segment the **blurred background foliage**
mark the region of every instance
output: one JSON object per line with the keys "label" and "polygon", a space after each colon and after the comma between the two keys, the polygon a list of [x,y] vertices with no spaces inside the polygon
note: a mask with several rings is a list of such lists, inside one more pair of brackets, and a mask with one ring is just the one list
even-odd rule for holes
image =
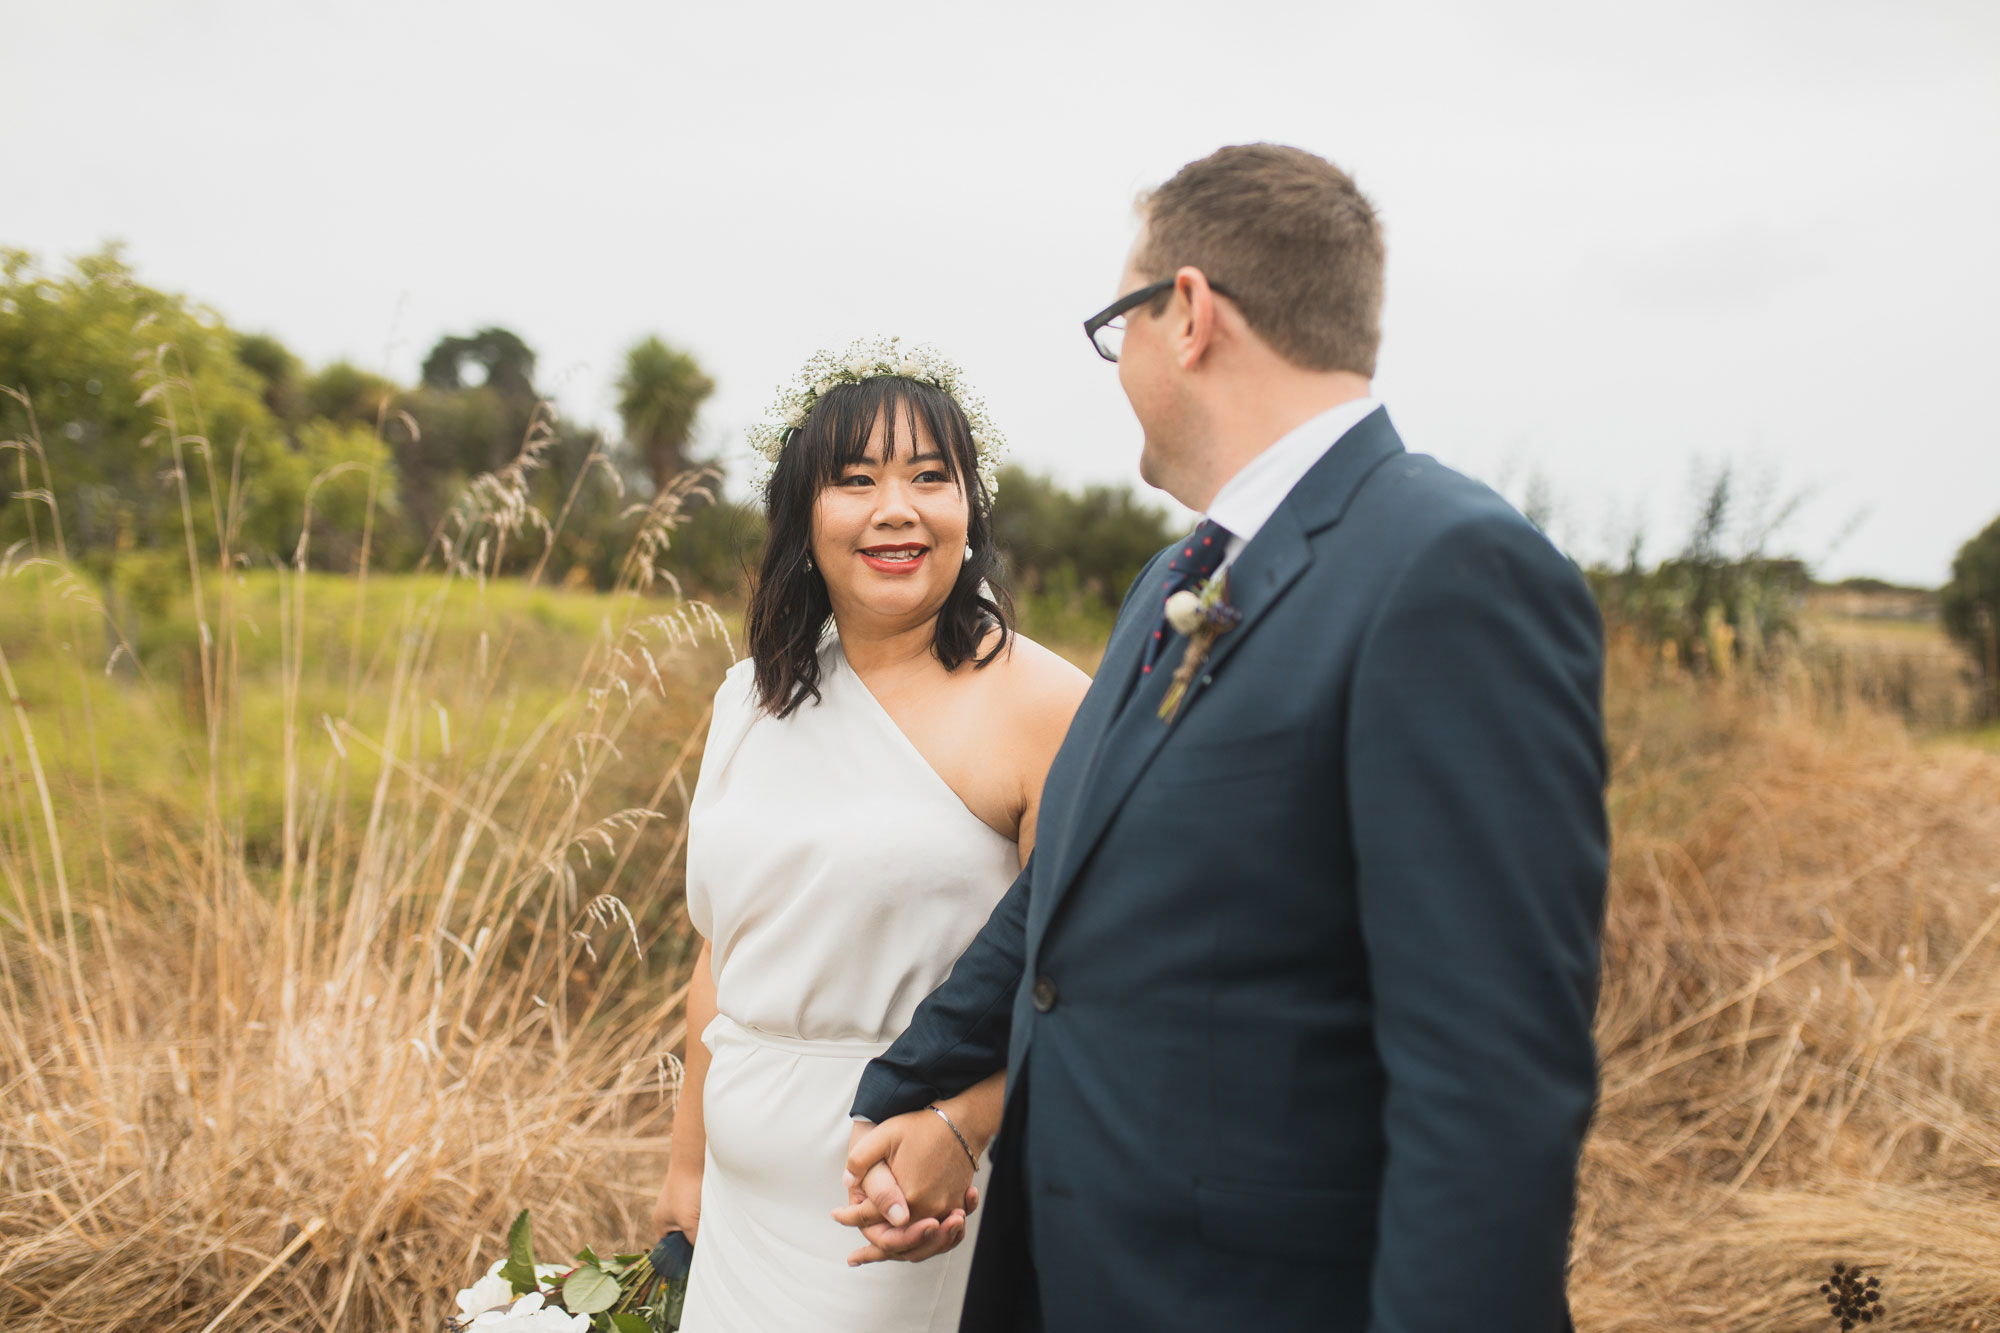
{"label": "blurred background foliage", "polygon": [[[126,616],[164,615],[186,573],[185,519],[203,545],[225,524],[245,565],[296,563],[330,573],[369,568],[413,573],[471,553],[450,550],[454,508],[475,478],[505,470],[533,446],[520,478],[529,509],[562,517],[549,541],[515,540],[494,567],[581,589],[612,588],[649,501],[673,485],[690,488],[662,565],[685,592],[729,604],[739,599],[760,554],[765,524],[756,505],[726,498],[721,466],[698,447],[698,421],[716,384],[691,353],[649,335],[629,348],[617,383],[620,430],[614,437],[563,416],[538,387],[535,351],[514,331],[493,326],[440,338],[410,386],[343,361],[312,369],[271,334],[236,331],[205,305],[140,283],[114,244],[53,273],[22,250],[0,250],[0,385],[23,396],[0,400],[0,439],[37,431],[51,459],[69,554]],[[1700,479],[1688,536],[1665,560],[1645,562],[1636,538],[1623,559],[1586,569],[1611,631],[1631,637],[1669,666],[1712,675],[1806,669],[1845,678],[1856,648],[1812,632],[1813,601],[1843,590],[1862,621],[1888,606],[1943,625],[1958,645],[1948,658],[1897,682],[1864,672],[1879,699],[1920,720],[1956,725],[1963,678],[1975,679],[1976,713],[2000,714],[2000,520],[1965,546],[1943,591],[1817,586],[1806,563],[1770,548],[1801,500],[1745,487],[1726,465]],[[1002,469],[995,519],[1008,585],[1028,633],[1059,643],[1101,642],[1132,577],[1179,525],[1125,486],[1067,487],[1017,466]],[[33,536],[48,511],[23,455],[0,459],[0,548]],[[1530,517],[1546,524],[1554,500],[1546,483],[1535,482],[1521,503]]]}
{"label": "blurred background foliage", "polygon": [[[183,450],[185,465],[217,469],[222,495],[233,470],[243,483],[234,548],[256,567],[292,560],[308,521],[307,565],[326,572],[357,569],[365,539],[371,568],[403,572],[437,566],[454,503],[474,477],[505,469],[532,439],[540,446],[526,486],[537,510],[564,514],[544,573],[568,587],[610,588],[644,502],[689,472],[707,474],[708,484],[686,504],[665,565],[688,592],[726,599],[739,592],[759,556],[766,529],[758,507],[722,497],[720,465],[697,449],[697,423],[715,382],[691,354],[651,335],[630,347],[617,386],[621,431],[614,439],[558,413],[537,387],[535,351],[515,332],[493,326],[439,339],[410,386],[340,360],[314,370],[271,334],[234,331],[212,309],[140,283],[114,245],[52,274],[26,252],[6,250],[0,296],[0,381],[27,400],[0,402],[0,434],[38,431],[51,457],[71,555],[135,609],[163,613],[186,566],[173,440],[202,426],[203,439]],[[1137,568],[1176,535],[1173,523],[1124,487],[1089,486],[1076,493],[1017,467],[1005,470],[996,517],[1010,583],[1028,617],[1083,637],[1104,631]],[[30,537],[39,509],[24,458],[0,471],[0,546]],[[543,553],[525,541],[502,562],[509,573],[529,569]],[[212,539],[215,515],[194,514],[204,542]],[[323,476],[306,519],[306,491]]]}
{"label": "blurred background foliage", "polygon": [[1951,581],[1942,590],[1902,587],[1867,577],[1820,583],[1805,560],[1771,550],[1806,496],[1778,496],[1767,486],[1746,491],[1736,471],[1725,462],[1697,479],[1693,519],[1680,548],[1656,564],[1641,560],[1642,538],[1633,538],[1622,565],[1596,564],[1585,571],[1611,634],[1631,639],[1666,671],[1684,670],[1698,677],[1803,677],[1823,703],[1890,711],[1923,731],[1952,730],[2000,716],[2000,646],[1993,628],[2000,613],[2000,519],[1960,551]]}
{"label": "blurred background foliage", "polygon": [[[238,514],[191,506],[204,539],[219,521],[236,525],[234,548],[253,566],[291,560],[309,522],[308,564],[324,570],[353,570],[365,537],[371,566],[392,571],[435,566],[451,507],[472,478],[507,467],[531,440],[540,445],[528,484],[535,505],[568,513],[545,572],[563,583],[608,589],[663,458],[686,464],[692,417],[714,386],[691,359],[650,338],[633,349],[625,438],[611,439],[558,413],[537,389],[535,353],[515,332],[491,327],[442,338],[425,357],[419,382],[409,386],[341,361],[313,371],[271,334],[234,331],[211,309],[139,282],[114,245],[53,274],[18,249],[0,253],[0,382],[32,403],[6,402],[0,426],[10,436],[35,429],[51,456],[71,555],[94,576],[150,567],[149,551],[184,551],[177,467],[210,469],[221,483],[204,492],[227,495],[231,476],[241,478]],[[24,462],[0,492],[0,542],[21,540],[36,521]],[[512,570],[528,569],[543,553],[525,544],[509,557]],[[726,574],[696,562],[696,582]],[[676,403],[679,415],[660,421],[663,401]]]}
{"label": "blurred background foliage", "polygon": [[1980,677],[1983,714],[1988,718],[2000,717],[2000,517],[1962,547],[1954,560],[1951,579],[1940,593],[1940,611],[1945,630],[1968,652]]}
{"label": "blurred background foliage", "polygon": [[1622,568],[1594,567],[1587,574],[1609,625],[1632,632],[1674,664],[1725,675],[1741,667],[1756,668],[1795,642],[1812,579],[1804,561],[1770,555],[1764,548],[1799,502],[1793,500],[1738,524],[1738,486],[1733,470],[1725,464],[1699,481],[1695,518],[1684,544],[1674,555],[1650,567],[1641,564],[1639,540],[1633,540]]}

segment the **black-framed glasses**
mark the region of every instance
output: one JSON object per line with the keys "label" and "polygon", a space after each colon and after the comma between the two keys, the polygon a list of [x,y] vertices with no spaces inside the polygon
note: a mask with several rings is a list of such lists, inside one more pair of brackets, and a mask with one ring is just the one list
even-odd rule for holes
{"label": "black-framed glasses", "polygon": [[[1123,316],[1131,310],[1174,288],[1177,279],[1169,279],[1147,285],[1128,293],[1084,322],[1084,331],[1099,355],[1108,362],[1116,363],[1119,359],[1124,331]],[[1221,286],[1210,280],[1209,289],[1216,294],[1233,299]]]}

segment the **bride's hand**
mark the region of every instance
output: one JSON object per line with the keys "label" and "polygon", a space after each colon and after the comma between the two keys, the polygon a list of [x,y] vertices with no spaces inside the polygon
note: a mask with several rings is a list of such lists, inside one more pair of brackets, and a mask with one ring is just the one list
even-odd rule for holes
{"label": "bride's hand", "polygon": [[[832,1214],[836,1221],[859,1228],[869,1244],[849,1257],[850,1265],[892,1259],[919,1261],[954,1248],[965,1236],[965,1217],[979,1206],[966,1150],[936,1114],[926,1111],[894,1118],[880,1126],[856,1125],[851,1135],[849,1167],[843,1178],[851,1202]],[[935,1124],[935,1134],[924,1122]]]}
{"label": "bride's hand", "polygon": [[912,1219],[939,1218],[962,1206],[976,1174],[970,1146],[962,1142],[941,1114],[925,1109],[892,1118],[878,1126],[857,1125],[851,1136],[847,1170],[860,1184],[867,1203],[851,1206],[840,1220],[852,1226],[879,1220],[902,1226]]}
{"label": "bride's hand", "polygon": [[[965,1238],[965,1220],[968,1210],[978,1206],[977,1189],[968,1189],[964,1208],[954,1209],[942,1219],[921,1218],[900,1229],[880,1220],[860,1226],[862,1235],[869,1243],[848,1256],[849,1266],[855,1266],[884,1261],[920,1262],[955,1248]],[[850,1202],[867,1210],[874,1209],[858,1182],[846,1174]],[[870,1173],[888,1177],[888,1167],[878,1164]]]}
{"label": "bride's hand", "polygon": [[657,1236],[676,1230],[683,1232],[691,1244],[696,1242],[700,1219],[702,1181],[699,1174],[670,1168],[652,1210],[651,1218]]}

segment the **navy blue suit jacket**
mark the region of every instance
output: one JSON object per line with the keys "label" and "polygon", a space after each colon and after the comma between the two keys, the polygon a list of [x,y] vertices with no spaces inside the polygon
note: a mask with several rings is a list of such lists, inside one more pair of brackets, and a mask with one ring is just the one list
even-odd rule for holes
{"label": "navy blue suit jacket", "polygon": [[1142,679],[1138,657],[1159,616],[1164,551],[1138,580],[1044,787],[1035,855],[970,947],[893,1047],[865,1070],[853,1112],[877,1120],[920,1107],[1007,1067],[1009,1092],[962,1328],[1071,1330],[1372,1330],[1376,1333],[1554,1332],[1569,1327],[1564,1281],[1578,1154],[1596,1089],[1592,1027],[1607,854],[1600,616],[1576,568],[1499,496],[1428,458],[1408,454],[1380,409],[1338,441],[1237,556],[1228,588],[1244,620],[1219,641],[1171,728],[1156,713],[1182,642]]}

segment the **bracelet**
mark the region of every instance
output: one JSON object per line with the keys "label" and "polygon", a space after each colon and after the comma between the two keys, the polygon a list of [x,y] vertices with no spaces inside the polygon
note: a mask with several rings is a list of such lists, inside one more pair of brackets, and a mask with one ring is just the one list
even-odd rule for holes
{"label": "bracelet", "polygon": [[977,1156],[973,1152],[964,1136],[946,1112],[933,1102],[925,1108],[935,1113],[942,1119],[967,1156],[975,1171],[978,1167]]}

